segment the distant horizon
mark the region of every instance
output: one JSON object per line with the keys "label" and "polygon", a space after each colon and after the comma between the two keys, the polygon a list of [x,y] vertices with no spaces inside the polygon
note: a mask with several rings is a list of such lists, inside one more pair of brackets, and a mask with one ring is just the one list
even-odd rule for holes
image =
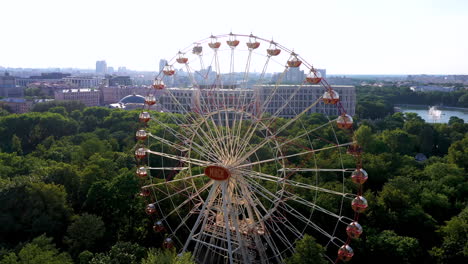
{"label": "distant horizon", "polygon": [[[390,73],[392,74],[384,73],[329,73],[327,69],[327,76],[384,76],[393,77],[413,75],[421,75],[436,76],[459,75],[463,76],[464,75],[468,75],[468,73],[464,74],[441,74],[419,73],[404,73],[398,74]],[[27,70],[39,70],[52,71],[56,69],[63,70],[63,69],[82,70],[91,71],[95,71],[95,68],[91,68],[69,67],[49,67],[45,68],[25,67],[11,67],[0,65],[0,70],[5,71],[9,69],[20,70],[18,69]],[[126,67],[126,71],[137,72],[158,72],[158,70],[137,70]],[[115,70],[114,74],[118,73],[117,68],[126,66],[119,66],[117,67],[113,67]],[[276,72],[267,72],[270,73],[278,73]],[[237,71],[235,72],[241,73],[241,71]]]}
{"label": "distant horizon", "polygon": [[468,1],[452,0],[370,0],[288,1],[287,8],[280,0],[260,1],[238,0],[227,8],[214,0],[187,1],[181,0],[176,2],[143,0],[126,1],[112,0],[71,0],[67,1],[47,0],[38,1],[28,0],[2,2],[3,13],[0,17],[4,39],[0,44],[0,63],[16,69],[24,65],[33,68],[49,68],[52,64],[64,69],[71,62],[78,68],[94,68],[95,61],[106,59],[107,64],[115,67],[122,66],[139,71],[158,68],[159,59],[172,57],[181,49],[212,34],[216,35],[233,33],[247,35],[251,33],[265,39],[270,39],[298,53],[318,68],[324,68],[335,74],[396,74],[463,75],[468,74],[468,35],[464,33],[468,24]]}

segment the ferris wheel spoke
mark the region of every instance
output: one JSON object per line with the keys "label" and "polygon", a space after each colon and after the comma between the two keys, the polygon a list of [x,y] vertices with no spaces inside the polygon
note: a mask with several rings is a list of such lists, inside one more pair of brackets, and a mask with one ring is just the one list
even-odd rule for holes
{"label": "ferris wheel spoke", "polygon": [[283,169],[279,169],[278,172],[322,172],[320,171],[327,172],[351,172],[355,170],[356,169],[332,169],[308,168],[281,168]]}
{"label": "ferris wheel spoke", "polygon": [[[224,219],[224,223],[226,232],[226,236],[227,240],[228,248],[229,259],[231,264],[233,263],[233,259],[232,252],[233,254],[231,236],[231,231],[230,214],[231,210],[228,207],[227,201],[229,196],[226,192],[227,181],[222,184],[222,197],[223,195],[222,201],[223,205],[222,206]],[[239,233],[240,229],[236,232]],[[233,206],[230,203],[229,206]]]}
{"label": "ferris wheel spoke", "polygon": [[[241,181],[243,182],[238,185],[242,190],[242,197],[246,197],[245,198],[250,206],[247,207],[248,212],[251,216],[255,214],[261,225],[266,226],[268,225],[268,222],[263,220],[268,217],[266,215],[262,216],[261,212],[257,209],[257,205],[268,214],[268,211],[261,202],[254,202],[254,198],[258,201],[260,200],[256,196],[254,192],[255,188],[253,188],[244,180]],[[267,243],[273,251],[275,255],[276,260],[282,263],[283,259],[274,241],[271,237],[269,230],[268,232],[265,232],[264,236]],[[278,233],[276,235],[282,234],[282,230]]]}
{"label": "ferris wheel spoke", "polygon": [[[169,93],[175,102],[183,108],[187,115],[189,116],[191,115],[188,115],[188,111],[183,107],[174,95],[170,92]],[[188,127],[189,131],[196,134],[200,139],[203,139],[198,132],[198,130],[194,129],[193,130],[190,126],[189,129]],[[201,133],[208,138],[210,138],[207,133],[203,130],[201,130]],[[210,147],[213,145],[209,144],[205,144],[207,143],[203,144],[208,147]],[[205,151],[204,153],[210,153],[209,151]],[[201,116],[203,118],[204,118],[202,114]],[[213,139],[212,137],[211,139]],[[211,142],[212,144],[212,141]]]}
{"label": "ferris wheel spoke", "polygon": [[[322,148],[318,149],[309,150],[293,154],[283,156],[279,156],[274,158],[248,163],[242,164],[235,167],[237,168],[242,168],[260,164],[271,162],[275,162],[281,160],[304,155],[309,154],[315,153],[326,150],[352,145],[354,143],[350,142],[352,143],[345,143],[337,145]],[[259,148],[255,147],[256,152]],[[251,155],[255,153],[250,154],[252,151],[249,152],[250,156]],[[248,157],[244,158],[247,159]]]}
{"label": "ferris wheel spoke", "polygon": [[[191,195],[184,201],[176,207],[170,212],[163,217],[162,220],[165,220],[170,216],[175,213],[179,213],[177,212],[184,206],[190,202],[191,202],[197,197],[211,186],[213,185],[213,182],[210,181]],[[177,195],[183,192],[181,191],[180,191],[176,194]],[[191,188],[189,187],[185,188],[188,190]],[[165,197],[164,200],[168,198],[169,197]],[[171,195],[171,197],[174,196],[174,195]]]}
{"label": "ferris wheel spoke", "polygon": [[[164,127],[166,131],[169,131],[174,137],[183,142],[189,142],[191,138],[189,138],[170,127],[166,124],[155,118],[151,118],[153,120],[163,127]],[[195,142],[193,142],[191,147],[191,151],[192,150],[202,156],[206,151],[202,151],[204,150],[204,148]],[[165,141],[161,143],[170,143],[173,148],[175,144],[167,140],[163,140]],[[180,149],[182,151],[183,149],[184,148]]]}
{"label": "ferris wheel spoke", "polygon": [[185,157],[171,154],[160,152],[149,150],[147,150],[147,152],[152,154],[164,157],[171,159],[188,163],[193,164],[199,166],[206,166],[210,164],[210,162],[205,161],[192,158]]}
{"label": "ferris wheel spoke", "polygon": [[[293,246],[288,240],[286,235],[283,231],[284,226],[286,228],[298,239],[302,238],[302,233],[284,216],[276,210],[272,211],[267,214],[269,215],[264,218],[272,218],[272,214],[277,213],[285,220],[280,223],[282,223],[281,228],[275,221],[271,221],[272,225],[269,221],[264,222],[273,228],[271,229],[276,231],[275,233],[288,248],[293,248]],[[250,181],[251,183],[250,188],[252,188],[252,192],[256,191],[255,193],[259,194],[265,199],[270,200],[269,196],[278,198],[278,196],[272,193],[265,188],[261,185],[254,181]],[[265,212],[267,210],[264,208]]]}
{"label": "ferris wheel spoke", "polygon": [[302,133],[295,137],[290,139],[288,139],[280,143],[279,146],[280,147],[287,145],[290,143],[309,135],[333,123],[336,119],[332,120],[330,120],[327,122],[321,125],[308,130],[306,132]]}
{"label": "ferris wheel spoke", "polygon": [[[203,174],[194,175],[186,177],[179,179],[169,180],[165,180],[159,183],[156,183],[143,186],[142,188],[148,188],[163,185],[170,184],[178,182],[190,180],[195,178],[199,178],[200,177],[205,176],[204,172]],[[149,167],[148,169],[153,169],[153,167]]]}
{"label": "ferris wheel spoke", "polygon": [[306,217],[299,212],[295,209],[289,205],[285,203],[283,203],[279,206],[283,206],[285,210],[287,210],[289,214],[290,214],[296,218],[297,219],[301,221],[305,224],[314,229],[331,240],[332,239],[336,238],[330,234],[313,222],[307,217]]}
{"label": "ferris wheel spoke", "polygon": [[208,219],[209,212],[207,209],[208,206],[212,204],[215,197],[215,195],[219,186],[219,182],[213,182],[209,193],[202,206],[202,208],[196,221],[192,228],[190,233],[182,250],[182,253],[186,252],[189,245],[192,240],[195,233],[199,226],[201,221],[202,221],[201,230],[202,233],[205,227],[206,227],[206,223]]}
{"label": "ferris wheel spoke", "polygon": [[188,151],[188,148],[182,146],[177,144],[172,143],[172,142],[161,137],[155,135],[151,133],[148,133],[149,136],[173,148],[182,152],[184,152]]}
{"label": "ferris wheel spoke", "polygon": [[[261,109],[266,109],[266,106],[269,105],[274,96],[279,88],[279,86],[281,83],[288,70],[288,69],[287,65],[276,82],[272,92],[270,94],[261,106]],[[262,116],[267,112],[263,111],[261,115]]]}
{"label": "ferris wheel spoke", "polygon": [[[157,191],[167,196],[164,196],[166,197],[160,199],[155,202],[158,203],[158,204],[167,200],[170,200],[172,197],[179,196],[183,193],[187,192],[191,189],[195,187],[191,186],[189,186],[182,189],[180,189],[175,192],[169,193],[169,191],[163,189],[156,186],[153,186]],[[165,186],[167,190],[168,189],[171,187]]]}
{"label": "ferris wheel spoke", "polygon": [[[313,210],[320,212],[335,218],[340,222],[342,217],[312,202],[308,201],[301,197],[297,195],[290,192],[286,191],[286,193],[290,198],[289,197],[288,201],[293,201],[307,206]],[[345,197],[345,195],[342,196]]]}
{"label": "ferris wheel spoke", "polygon": [[335,191],[304,183],[298,182],[288,179],[270,175],[267,174],[254,171],[242,171],[245,173],[250,177],[262,180],[284,184],[292,187],[296,187],[304,189],[306,189],[328,193],[340,196],[348,197],[349,195],[350,194]]}

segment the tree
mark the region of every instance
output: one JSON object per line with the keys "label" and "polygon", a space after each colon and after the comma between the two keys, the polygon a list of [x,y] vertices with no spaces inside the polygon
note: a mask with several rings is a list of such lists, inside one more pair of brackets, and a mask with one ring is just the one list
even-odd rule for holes
{"label": "tree", "polygon": [[94,249],[97,244],[104,234],[105,230],[104,222],[102,221],[100,217],[85,213],[82,216],[78,216],[74,219],[72,224],[68,227],[66,235],[64,238],[64,242],[69,246],[71,254],[75,256],[80,252],[84,250],[90,250]]}
{"label": "tree", "polygon": [[21,139],[15,134],[14,134],[11,141],[11,148],[12,152],[16,152],[18,155],[22,155],[23,152],[22,147]]}
{"label": "tree", "polygon": [[448,221],[446,222],[445,226],[442,226],[439,231],[443,235],[443,240],[442,244],[440,248],[436,248],[436,247],[431,250],[431,254],[435,257],[442,263],[461,263],[465,262],[468,257],[468,206],[458,215],[453,217]]}
{"label": "tree", "polygon": [[190,252],[184,252],[182,255],[178,256],[175,250],[173,250],[150,249],[147,253],[147,257],[140,262],[143,264],[195,264],[195,262]]}
{"label": "tree", "polygon": [[134,264],[141,263],[141,261],[146,255],[145,249],[137,244],[128,242],[123,242],[119,241],[111,248],[109,252],[105,254],[101,253],[95,255],[89,263],[92,264]]}
{"label": "tree", "polygon": [[11,243],[29,239],[43,233],[53,237],[62,237],[68,223],[71,212],[66,199],[66,193],[63,186],[51,184],[46,184],[42,182],[34,183],[17,183],[18,186],[13,185],[8,188],[1,190],[0,201],[1,206],[0,211],[0,242]]}
{"label": "tree", "polygon": [[454,142],[449,148],[448,155],[448,160],[452,163],[456,164],[460,167],[465,168],[466,171],[468,168],[468,135],[466,135],[465,138],[459,141]]}
{"label": "tree", "polygon": [[384,143],[388,146],[391,152],[403,154],[410,154],[414,153],[414,148],[416,144],[416,137],[407,133],[407,132],[400,129],[394,129],[396,130],[389,131],[387,130],[382,133],[382,139]]}
{"label": "tree", "polygon": [[[458,124],[464,124],[464,120],[460,118],[455,116],[451,116],[448,122],[448,125],[453,126],[451,125]],[[468,97],[467,98],[468,100]]]}
{"label": "tree", "polygon": [[59,251],[52,242],[52,238],[48,238],[44,235],[41,235],[29,243],[24,246],[17,255],[15,253],[11,253],[3,258],[0,262],[0,264],[73,264],[73,261],[67,253],[59,253]]}
{"label": "tree", "polygon": [[93,258],[94,256],[95,255],[91,252],[87,250],[86,250],[82,252],[78,255],[78,264],[89,264]]}
{"label": "tree", "polygon": [[373,256],[370,257],[376,260],[371,263],[377,263],[375,262],[384,263],[419,263],[421,255],[420,246],[417,239],[411,237],[401,236],[397,235],[394,231],[388,230],[383,230],[385,231],[373,235],[369,235],[367,239],[367,243],[370,247],[370,251]]}
{"label": "tree", "polygon": [[312,236],[306,234],[302,239],[296,242],[295,253],[290,257],[285,260],[285,263],[290,264],[308,264],[306,263],[315,264],[324,264],[328,262],[323,258],[324,250],[322,246],[316,242]]}

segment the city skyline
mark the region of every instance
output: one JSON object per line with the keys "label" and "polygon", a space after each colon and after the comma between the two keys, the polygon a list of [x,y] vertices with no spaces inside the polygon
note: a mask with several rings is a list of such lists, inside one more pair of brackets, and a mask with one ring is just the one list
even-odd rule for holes
{"label": "city skyline", "polygon": [[271,38],[285,46],[294,50],[318,68],[326,68],[329,74],[468,74],[468,37],[464,32],[464,25],[468,24],[468,3],[456,0],[408,1],[372,1],[368,0],[348,1],[288,1],[288,8],[280,1],[258,2],[240,1],[223,8],[219,1],[180,1],[175,4],[146,1],[59,1],[47,0],[38,2],[24,0],[1,3],[7,12],[0,19],[0,25],[8,25],[2,30],[7,40],[0,43],[0,66],[16,68],[75,68],[94,69],[96,61],[103,60],[115,68],[125,65],[128,69],[154,71],[158,70],[160,59],[170,59],[178,50],[212,34],[236,33],[257,35],[266,38]]}

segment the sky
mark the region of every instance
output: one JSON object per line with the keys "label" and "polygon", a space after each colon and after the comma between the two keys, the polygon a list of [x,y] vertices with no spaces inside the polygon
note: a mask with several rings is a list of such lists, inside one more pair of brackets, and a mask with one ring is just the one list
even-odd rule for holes
{"label": "sky", "polygon": [[5,0],[0,3],[0,66],[29,68],[68,67],[94,69],[96,60],[106,60],[108,65],[116,68],[122,66],[135,70],[158,70],[159,59],[170,58],[180,49],[208,36],[232,32],[242,34],[252,34],[268,39],[272,39],[288,48],[293,49],[317,68],[326,68],[328,74],[468,74],[468,1],[462,0],[245,0],[166,0]]}

